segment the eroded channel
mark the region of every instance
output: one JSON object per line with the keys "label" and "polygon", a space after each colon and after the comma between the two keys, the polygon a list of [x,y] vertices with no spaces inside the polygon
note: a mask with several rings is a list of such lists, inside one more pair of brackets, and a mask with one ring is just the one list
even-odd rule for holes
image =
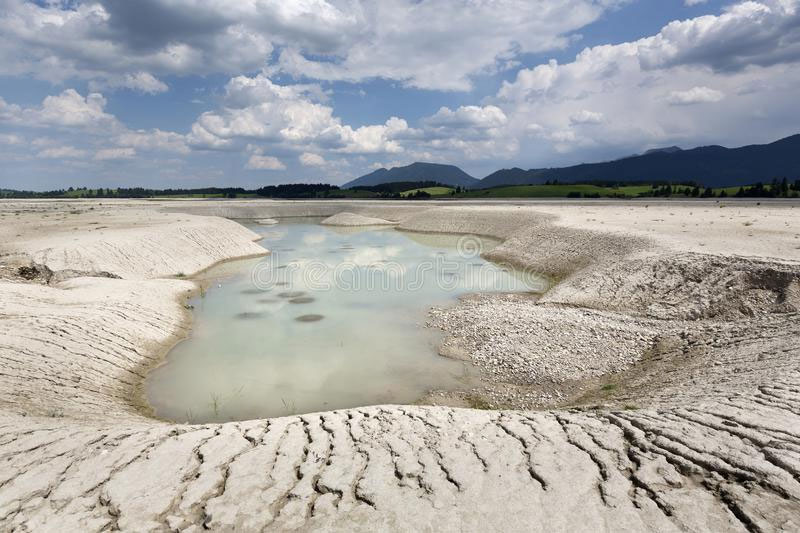
{"label": "eroded channel", "polygon": [[275,226],[245,224],[264,237],[262,244],[272,252],[264,258],[225,264],[204,274],[210,281],[205,292],[192,299],[194,321],[191,336],[171,350],[164,364],[150,372],[145,385],[148,400],[157,417],[176,421],[199,422],[242,420],[379,404],[413,403],[430,390],[454,390],[471,386],[475,379],[470,365],[438,356],[439,332],[423,326],[429,306],[449,304],[463,293],[540,290],[543,280],[487,262],[478,255],[498,243],[473,236],[434,235],[403,232],[390,228],[341,228],[318,225],[318,220],[288,219]]}

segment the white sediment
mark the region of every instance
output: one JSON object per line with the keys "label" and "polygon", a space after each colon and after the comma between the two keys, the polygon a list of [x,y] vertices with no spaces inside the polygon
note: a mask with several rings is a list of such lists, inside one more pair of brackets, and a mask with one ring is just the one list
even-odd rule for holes
{"label": "white sediment", "polygon": [[[571,531],[767,531],[800,529],[800,319],[800,210],[791,203],[637,202],[604,203],[440,204],[429,202],[28,202],[2,201],[0,208],[0,531],[312,530]],[[564,385],[566,409],[487,411],[436,406],[379,406],[227,424],[177,425],[149,419],[137,393],[145,373],[187,329],[190,317],[181,304],[196,285],[181,279],[223,260],[263,253],[252,232],[222,217],[260,219],[287,216],[331,216],[339,213],[396,221],[401,230],[486,234],[504,240],[488,257],[545,273],[560,281],[540,299],[503,295],[469,297],[455,307],[431,311],[431,322],[493,381],[534,392]],[[32,280],[19,277],[18,266],[37,266]]]}
{"label": "white sediment", "polygon": [[397,223],[379,218],[371,217],[350,213],[342,212],[331,216],[321,221],[321,224],[332,226],[371,226],[392,225]]}

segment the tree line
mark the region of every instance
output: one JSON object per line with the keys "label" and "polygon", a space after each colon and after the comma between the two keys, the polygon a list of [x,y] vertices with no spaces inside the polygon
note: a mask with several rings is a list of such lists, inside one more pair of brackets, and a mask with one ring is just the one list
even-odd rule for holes
{"label": "tree line", "polygon": [[[767,198],[800,198],[800,180],[795,180],[791,185],[786,177],[781,180],[775,179],[768,185],[759,182],[754,185],[741,187],[731,196],[742,198],[762,197]],[[728,197],[732,195],[725,189],[704,188],[698,185],[688,186],[674,186],[667,184],[659,186],[654,185],[651,193],[643,193],[639,196],[667,197],[679,195],[696,198]]]}

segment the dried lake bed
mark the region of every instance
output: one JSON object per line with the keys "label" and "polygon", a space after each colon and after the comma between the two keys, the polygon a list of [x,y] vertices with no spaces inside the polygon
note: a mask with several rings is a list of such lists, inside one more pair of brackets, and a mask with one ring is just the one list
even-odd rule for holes
{"label": "dried lake bed", "polygon": [[[795,531],[800,523],[800,319],[800,209],[794,201],[583,201],[577,202],[3,201],[0,209],[0,530],[310,530],[580,530],[588,524],[600,531]],[[328,217],[352,230],[367,218],[404,231],[490,236],[501,243],[482,254],[487,261],[532,269],[557,282],[539,298],[505,292],[464,297],[432,309],[425,322],[442,333],[441,350],[468,361],[493,385],[474,409],[434,405],[383,404],[222,423],[169,423],[150,417],[141,392],[149,370],[162,365],[169,350],[194,331],[189,303],[199,293],[201,272],[223,261],[265,255],[258,234],[230,219],[281,219],[294,216]],[[308,309],[321,319],[297,325],[323,326],[331,314]]]}

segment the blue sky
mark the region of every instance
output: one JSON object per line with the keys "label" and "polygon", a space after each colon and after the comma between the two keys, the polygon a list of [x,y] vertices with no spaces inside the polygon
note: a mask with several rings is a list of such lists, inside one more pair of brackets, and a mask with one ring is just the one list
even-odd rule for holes
{"label": "blue sky", "polygon": [[800,131],[795,93],[800,71],[800,0],[713,1],[689,0],[466,0],[455,1],[265,0],[140,0],[135,5],[111,1],[79,2],[0,0],[0,188],[44,189],[71,186],[147,186],[151,187],[244,186],[303,181],[342,183],[379,167],[426,161],[453,163],[480,178],[499,168],[555,166],[613,158],[663,145],[742,144],[767,142]]}

